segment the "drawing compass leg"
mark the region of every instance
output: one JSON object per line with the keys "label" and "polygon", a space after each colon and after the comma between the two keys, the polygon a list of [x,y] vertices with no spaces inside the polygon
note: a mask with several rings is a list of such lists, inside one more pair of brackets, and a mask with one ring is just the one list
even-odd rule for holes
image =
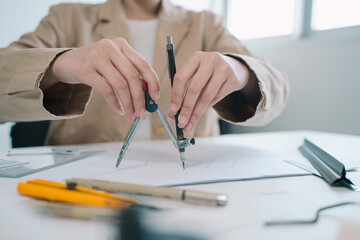
{"label": "drawing compass leg", "polygon": [[[163,124],[175,147],[175,148],[179,149],[181,159],[183,168],[185,169],[185,148],[196,143],[194,138],[188,139],[187,138],[177,139],[165,117],[160,108],[156,102],[152,100],[148,92],[145,92],[145,107],[147,111],[151,113],[156,112]],[[117,168],[120,164],[126,152],[126,151],[130,144],[141,119],[137,118],[133,124],[127,136],[119,154],[116,164]]]}

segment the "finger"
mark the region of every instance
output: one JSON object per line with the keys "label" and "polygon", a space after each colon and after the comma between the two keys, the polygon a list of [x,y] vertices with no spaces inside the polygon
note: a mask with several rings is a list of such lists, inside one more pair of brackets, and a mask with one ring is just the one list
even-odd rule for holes
{"label": "finger", "polygon": [[168,118],[172,120],[175,120],[175,116],[171,113],[168,113]]}
{"label": "finger", "polygon": [[145,118],[145,100],[142,80],[138,71],[137,70],[122,52],[118,50],[118,51],[111,53],[111,59],[112,63],[121,74],[127,83],[132,97],[132,101],[134,108],[136,117]]}
{"label": "finger", "polygon": [[218,72],[213,75],[204,89],[201,93],[197,101],[193,111],[190,117],[189,121],[184,128],[185,131],[191,131],[193,128],[197,124],[201,117],[204,113],[209,107],[211,103],[218,95],[221,88],[225,83],[226,81],[222,75]]}
{"label": "finger", "polygon": [[114,40],[119,47],[120,47],[120,49],[127,58],[137,70],[147,84],[149,93],[152,99],[158,102],[160,98],[160,91],[159,80],[155,72],[149,63],[130,46],[124,39],[118,38]]}
{"label": "finger", "polygon": [[115,92],[121,103],[125,111],[126,116],[131,120],[134,121],[136,117],[136,113],[135,115],[134,110],[133,102],[129,87],[127,82],[123,77],[117,70],[113,65],[111,62],[106,63],[102,62],[97,65],[97,70],[106,80]]}
{"label": "finger", "polygon": [[[200,96],[200,100],[205,98],[210,101],[211,101],[215,92],[202,92],[207,83],[211,83],[213,71],[213,67],[210,65],[202,64],[197,71],[193,77],[188,87],[184,98],[179,117],[179,128],[183,128],[187,125],[189,120],[193,113],[194,108],[198,101]],[[201,96],[205,93],[209,95]]]}
{"label": "finger", "polygon": [[183,103],[183,101],[187,85],[190,80],[196,72],[200,66],[201,60],[200,62],[199,55],[197,54],[193,54],[189,59],[177,72],[174,77],[173,85],[171,93],[171,111],[174,115],[179,110]]}
{"label": "finger", "polygon": [[110,85],[107,82],[100,74],[96,73],[92,74],[91,73],[88,77],[89,83],[88,81],[89,86],[98,91],[102,94],[104,98],[109,105],[114,111],[119,113],[124,116],[125,112],[114,91]]}
{"label": "finger", "polygon": [[141,76],[141,80],[143,92],[147,92],[148,90],[147,84],[143,79]]}

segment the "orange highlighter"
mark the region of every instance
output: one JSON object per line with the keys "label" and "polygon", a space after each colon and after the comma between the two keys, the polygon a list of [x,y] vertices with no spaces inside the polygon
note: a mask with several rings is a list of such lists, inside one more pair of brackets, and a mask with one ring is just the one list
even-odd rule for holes
{"label": "orange highlighter", "polygon": [[139,203],[134,199],[126,198],[105,192],[91,189],[74,185],[61,183],[57,182],[38,179],[34,180],[30,180],[25,183],[18,183],[18,191],[20,194],[35,198],[51,201],[58,202],[91,206],[119,210],[125,210],[130,208],[134,204]]}

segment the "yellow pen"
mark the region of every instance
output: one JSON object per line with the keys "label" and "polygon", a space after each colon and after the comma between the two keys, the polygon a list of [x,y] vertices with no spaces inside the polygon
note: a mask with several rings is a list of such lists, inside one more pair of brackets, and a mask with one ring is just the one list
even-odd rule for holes
{"label": "yellow pen", "polygon": [[27,181],[27,183],[18,183],[18,191],[20,194],[36,198],[43,199],[56,202],[61,202],[91,206],[102,207],[121,210],[130,208],[132,204],[137,203],[137,200],[122,197],[100,191],[85,188],[76,186],[71,189],[68,188],[66,184],[55,182],[43,180],[34,180],[30,181]]}
{"label": "yellow pen", "polygon": [[41,184],[43,185],[50,186],[67,189],[70,190],[76,190],[87,193],[105,197],[115,199],[121,201],[132,203],[137,203],[137,201],[133,199],[115,195],[104,191],[98,190],[93,189],[79,186],[75,184],[72,187],[71,183],[66,184],[52,181],[39,179],[35,179],[37,180],[28,180],[27,183]]}

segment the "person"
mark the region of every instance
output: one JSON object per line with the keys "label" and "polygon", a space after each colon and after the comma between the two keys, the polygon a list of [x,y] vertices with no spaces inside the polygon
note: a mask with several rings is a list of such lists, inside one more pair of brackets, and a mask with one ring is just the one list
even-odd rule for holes
{"label": "person", "polygon": [[[260,126],[268,123],[278,116],[284,107],[288,96],[289,86],[286,76],[264,60],[250,54],[244,45],[224,28],[221,18],[208,11],[199,12],[189,11],[174,5],[167,0],[109,0],[103,4],[61,4],[53,7],[34,32],[26,34],[6,48],[0,50],[0,90],[0,122],[14,121],[18,122],[27,121],[52,120],[47,138],[47,144],[54,145],[117,141],[124,141],[132,123],[137,117],[146,118],[149,126],[137,131],[136,135],[144,134],[144,138],[158,139],[167,137],[167,132],[155,114],[147,115],[145,109],[144,90],[148,88],[151,98],[158,102],[163,112],[173,119],[176,112],[180,110],[179,127],[183,128],[187,137],[200,136],[211,136],[219,134],[218,115],[226,121],[247,126]],[[174,42],[177,71],[172,89],[167,73],[166,36],[172,36]],[[170,121],[173,129],[174,121]]]}

